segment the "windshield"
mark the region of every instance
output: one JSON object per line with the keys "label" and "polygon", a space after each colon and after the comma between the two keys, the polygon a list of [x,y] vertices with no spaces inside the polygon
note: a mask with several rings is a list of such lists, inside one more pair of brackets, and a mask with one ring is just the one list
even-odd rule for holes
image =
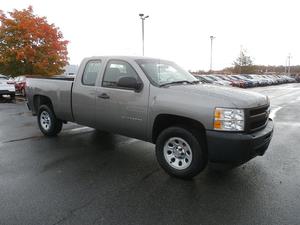
{"label": "windshield", "polygon": [[171,83],[182,82],[186,81],[187,83],[191,83],[198,82],[198,78],[197,80],[193,75],[181,68],[179,66],[172,62],[163,60],[155,59],[138,59],[140,60],[136,60],[136,61],[144,72],[152,82],[153,83],[158,86],[162,86],[162,85]]}
{"label": "windshield", "polygon": [[244,77],[250,79],[254,79],[249,75],[243,74],[245,75],[241,75]]}
{"label": "windshield", "polygon": [[225,77],[219,76],[217,77],[220,78],[222,80],[227,81]]}
{"label": "windshield", "polygon": [[231,81],[230,77],[224,76],[222,76],[222,80],[223,79],[227,81],[231,82]]}
{"label": "windshield", "polygon": [[210,76],[206,76],[209,78],[213,81],[219,81],[214,77]]}
{"label": "windshield", "polygon": [[237,79],[237,80],[241,80],[241,78],[237,76],[231,76],[233,77]]}
{"label": "windshield", "polygon": [[236,81],[238,80],[240,79],[238,79],[234,76],[230,76],[231,79]]}
{"label": "windshield", "polygon": [[220,81],[221,79],[215,76],[208,76],[210,77],[216,81]]}

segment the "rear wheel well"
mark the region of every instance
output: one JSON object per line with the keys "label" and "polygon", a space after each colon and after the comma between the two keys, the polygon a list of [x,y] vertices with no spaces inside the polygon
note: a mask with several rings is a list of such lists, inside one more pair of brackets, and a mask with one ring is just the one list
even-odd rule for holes
{"label": "rear wheel well", "polygon": [[161,114],[156,117],[153,125],[152,136],[152,143],[156,143],[157,138],[162,131],[167,128],[173,126],[179,126],[188,129],[197,130],[195,131],[200,132],[196,134],[198,139],[199,137],[203,138],[205,145],[206,143],[206,135],[205,128],[202,123],[196,120],[185,117],[175,115],[167,114]]}
{"label": "rear wheel well", "polygon": [[33,99],[34,111],[35,114],[37,114],[40,106],[42,105],[46,105],[50,107],[53,111],[53,106],[50,98],[46,96],[40,95],[35,95]]}

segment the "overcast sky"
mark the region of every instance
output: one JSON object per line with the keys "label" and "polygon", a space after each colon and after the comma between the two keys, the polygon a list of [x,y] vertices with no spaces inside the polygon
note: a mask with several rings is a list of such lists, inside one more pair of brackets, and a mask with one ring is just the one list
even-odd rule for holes
{"label": "overcast sky", "polygon": [[142,55],[141,34],[141,23],[138,14],[143,13],[150,16],[145,22],[145,56],[158,57],[175,61],[185,68],[194,70],[201,69],[208,70],[210,63],[210,35],[216,36],[213,45],[213,69],[219,69],[232,65],[233,60],[238,56],[241,47],[246,48],[256,64],[277,65],[285,65],[287,54],[292,53],[291,65],[295,65],[300,63],[300,3],[295,0],[250,0],[246,1],[240,0],[151,0],[147,1],[141,0],[86,0],[82,1],[32,0],[0,0],[0,9],[6,12],[15,8],[22,9],[32,5],[35,13],[41,16],[46,16],[49,22],[54,23],[63,32],[65,39],[70,40],[69,49],[70,64],[79,64],[83,57],[98,55]]}

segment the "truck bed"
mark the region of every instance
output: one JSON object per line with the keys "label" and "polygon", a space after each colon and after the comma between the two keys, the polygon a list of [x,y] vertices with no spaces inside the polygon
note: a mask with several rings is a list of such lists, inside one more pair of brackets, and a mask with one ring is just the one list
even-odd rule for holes
{"label": "truck bed", "polygon": [[[34,107],[34,102],[37,96],[44,96],[50,98],[51,102],[52,102],[54,111],[56,116],[60,119],[68,121],[73,121],[72,104],[72,89],[73,85],[74,77],[57,76],[51,77],[31,77],[26,81],[28,82],[26,91],[28,103],[31,107]],[[33,112],[36,113],[34,109],[33,108]]]}

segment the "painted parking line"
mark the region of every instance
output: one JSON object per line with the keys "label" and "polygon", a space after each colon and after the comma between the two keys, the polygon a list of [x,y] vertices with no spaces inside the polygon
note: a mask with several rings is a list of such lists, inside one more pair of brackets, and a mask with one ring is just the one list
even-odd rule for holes
{"label": "painted parking line", "polygon": [[279,125],[293,127],[300,127],[300,122],[289,122],[279,121],[281,122],[276,122],[276,125]]}
{"label": "painted parking line", "polygon": [[[4,144],[16,142],[30,140],[40,140],[40,139],[45,137],[44,135],[40,134],[38,134],[38,135],[26,137],[17,138],[15,139],[5,140],[0,142],[0,146]],[[79,128],[74,128],[69,130],[65,130],[60,134],[62,135],[77,134],[89,132],[94,131],[94,129],[89,127],[77,127]]]}
{"label": "painted parking line", "polygon": [[69,133],[70,132],[86,131],[91,130],[91,131],[95,129],[88,127],[77,127],[79,128],[75,128],[64,131]]}

